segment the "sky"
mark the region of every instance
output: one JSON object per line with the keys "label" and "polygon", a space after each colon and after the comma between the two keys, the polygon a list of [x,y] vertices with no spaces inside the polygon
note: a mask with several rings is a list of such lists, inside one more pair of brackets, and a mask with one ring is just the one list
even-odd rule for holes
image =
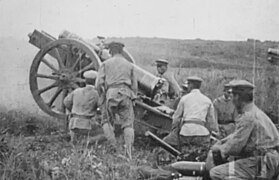
{"label": "sky", "polygon": [[33,31],[34,29],[43,30],[57,37],[61,31],[66,29],[79,35],[84,38],[93,38],[100,35],[108,37],[158,37],[180,39],[195,39],[197,38],[209,40],[245,40],[252,38],[262,40],[270,40],[279,41],[279,0],[0,0],[0,37],[15,37],[21,39],[27,39],[27,34]]}

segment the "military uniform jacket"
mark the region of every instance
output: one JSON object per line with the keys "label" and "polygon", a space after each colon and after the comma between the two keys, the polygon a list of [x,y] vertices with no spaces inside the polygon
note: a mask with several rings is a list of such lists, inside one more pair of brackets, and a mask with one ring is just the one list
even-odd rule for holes
{"label": "military uniform jacket", "polygon": [[96,87],[100,95],[105,94],[106,94],[106,100],[110,99],[110,95],[111,96],[116,93],[120,93],[126,95],[132,99],[136,98],[137,90],[137,80],[135,76],[134,67],[131,63],[126,60],[122,55],[118,54],[112,57],[104,62],[99,69],[98,74],[97,82],[96,83]]}
{"label": "military uniform jacket", "polygon": [[165,79],[166,81],[161,89],[163,92],[167,93],[169,97],[178,96],[180,92],[180,88],[172,73],[167,72],[162,75],[160,74],[155,75],[158,77]]}
{"label": "military uniform jacket", "polygon": [[273,123],[267,115],[257,107],[254,103],[250,103],[245,106],[242,111],[238,116],[236,120],[236,129],[234,133],[225,138],[223,143],[220,147],[220,149],[225,155],[247,157],[252,156],[259,151],[263,151],[266,149],[274,148],[279,146],[279,135],[278,131]]}
{"label": "military uniform jacket", "polygon": [[215,111],[215,117],[217,120],[219,124],[224,124],[233,123],[235,118],[236,118],[237,114],[235,107],[232,101],[233,100],[227,99],[224,96],[224,95],[220,97],[219,97],[213,101],[213,103]]}
{"label": "military uniform jacket", "polygon": [[99,96],[94,86],[90,85],[86,85],[86,86],[82,88],[78,88],[73,91],[69,94],[67,96],[64,100],[64,103],[67,108],[70,109],[72,114],[88,116],[94,116],[97,109],[98,101]]}

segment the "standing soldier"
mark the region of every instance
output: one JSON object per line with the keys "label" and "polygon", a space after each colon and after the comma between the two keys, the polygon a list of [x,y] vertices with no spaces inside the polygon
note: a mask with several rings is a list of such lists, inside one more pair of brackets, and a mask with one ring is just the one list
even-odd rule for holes
{"label": "standing soldier", "polygon": [[117,113],[121,122],[121,127],[124,131],[124,137],[126,154],[131,160],[131,150],[134,139],[134,131],[133,126],[134,118],[133,101],[136,97],[137,91],[137,80],[135,76],[134,67],[131,63],[126,60],[122,55],[124,44],[116,42],[111,42],[108,46],[112,57],[104,62],[99,69],[98,76],[97,87],[99,94],[105,93],[106,97],[106,109],[108,112],[108,118],[102,123],[104,132],[111,146],[111,151],[116,151],[116,142],[113,125],[115,121],[116,115]]}
{"label": "standing soldier", "polygon": [[218,125],[216,120],[214,116],[214,109],[211,100],[200,92],[201,82],[202,84],[202,79],[198,77],[194,76],[187,78],[188,83],[189,93],[182,97],[175,112],[173,116],[172,129],[169,135],[164,138],[164,141],[174,146],[182,146],[182,152],[190,155],[196,154],[200,158],[199,160],[203,161],[206,157],[210,144],[210,136],[211,132],[218,132]]}
{"label": "standing soldier", "polygon": [[235,109],[235,107],[232,101],[232,94],[231,96],[232,90],[229,84],[225,84],[224,87],[223,92],[224,94],[213,101],[213,103],[215,111],[215,116],[218,122],[219,126],[220,134],[223,136],[221,137],[225,137],[227,136],[233,132],[235,128],[235,122],[234,120],[237,115],[236,116],[237,113]]}
{"label": "standing soldier", "polygon": [[95,129],[98,125],[97,120],[96,122],[95,117],[97,109],[98,97],[98,93],[93,85],[94,85],[96,77],[97,77],[97,72],[92,70],[88,71],[87,71],[83,74],[84,76],[86,85],[83,87],[78,88],[68,94],[64,100],[64,103],[67,109],[71,112],[70,115],[69,127],[71,139],[71,143],[74,143],[75,139],[75,134],[80,134],[87,135],[91,132],[90,131]]}
{"label": "standing soldier", "polygon": [[235,80],[229,83],[232,86],[233,102],[239,115],[236,120],[236,129],[232,134],[218,142],[212,147],[212,151],[219,151],[223,159],[226,159],[230,156],[235,156],[237,160],[219,165],[210,170],[210,176],[212,180],[237,179],[273,179],[279,172],[279,134],[277,129],[268,116],[253,103],[253,95],[254,85],[245,80]]}
{"label": "standing soldier", "polygon": [[178,84],[173,75],[173,74],[167,72],[168,66],[168,61],[164,59],[160,59],[156,60],[157,69],[157,73],[156,76],[164,79],[165,80],[163,85],[156,93],[154,99],[157,102],[164,104],[167,102],[168,98],[172,98],[172,99],[179,96],[180,90],[180,88]]}

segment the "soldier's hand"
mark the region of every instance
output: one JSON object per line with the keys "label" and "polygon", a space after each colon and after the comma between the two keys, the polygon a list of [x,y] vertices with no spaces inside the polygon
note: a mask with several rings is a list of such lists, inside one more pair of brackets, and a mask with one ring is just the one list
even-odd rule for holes
{"label": "soldier's hand", "polygon": [[221,141],[217,141],[211,148],[212,151],[220,151],[221,147]]}

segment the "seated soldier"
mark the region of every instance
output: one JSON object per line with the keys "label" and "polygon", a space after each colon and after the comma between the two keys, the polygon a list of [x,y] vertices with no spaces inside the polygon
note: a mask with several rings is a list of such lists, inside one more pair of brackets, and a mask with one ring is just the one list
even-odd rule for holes
{"label": "seated soldier", "polygon": [[214,109],[211,100],[200,92],[201,82],[202,84],[202,79],[198,77],[195,76],[187,78],[188,83],[188,87],[190,92],[186,95],[182,97],[175,112],[173,116],[172,129],[169,135],[162,139],[169,144],[173,146],[178,147],[185,155],[189,155],[189,159],[186,160],[197,160],[196,157],[198,157],[198,160],[201,161],[205,160],[210,144],[210,134],[213,132],[218,132],[218,125],[216,120],[214,116]]}
{"label": "seated soldier", "polygon": [[236,118],[237,114],[236,110],[231,98],[232,94],[231,96],[232,91],[229,84],[225,84],[223,90],[224,94],[213,101],[213,103],[215,111],[215,116],[218,122],[219,126],[220,133],[222,137],[225,137],[232,133],[235,129],[235,123],[234,119]]}
{"label": "seated soldier", "polygon": [[71,112],[70,114],[69,127],[71,139],[71,143],[74,143],[75,139],[75,133],[79,134],[88,135],[93,128],[97,129],[98,125],[94,117],[95,117],[97,109],[98,98],[99,98],[97,91],[96,91],[94,86],[95,80],[97,76],[97,72],[91,70],[84,73],[85,83],[86,83],[85,87],[81,87],[76,89],[67,95],[65,99],[64,98],[64,103],[67,109]]}
{"label": "seated soldier", "polygon": [[234,80],[229,83],[232,86],[233,102],[239,115],[236,120],[236,130],[230,135],[218,142],[212,147],[212,152],[220,152],[221,159],[225,160],[231,156],[235,157],[235,161],[228,162],[224,164],[218,165],[210,170],[210,176],[212,180],[237,179],[275,179],[279,172],[279,133],[275,126],[267,115],[254,104],[253,99],[253,95],[254,85],[245,80]]}

